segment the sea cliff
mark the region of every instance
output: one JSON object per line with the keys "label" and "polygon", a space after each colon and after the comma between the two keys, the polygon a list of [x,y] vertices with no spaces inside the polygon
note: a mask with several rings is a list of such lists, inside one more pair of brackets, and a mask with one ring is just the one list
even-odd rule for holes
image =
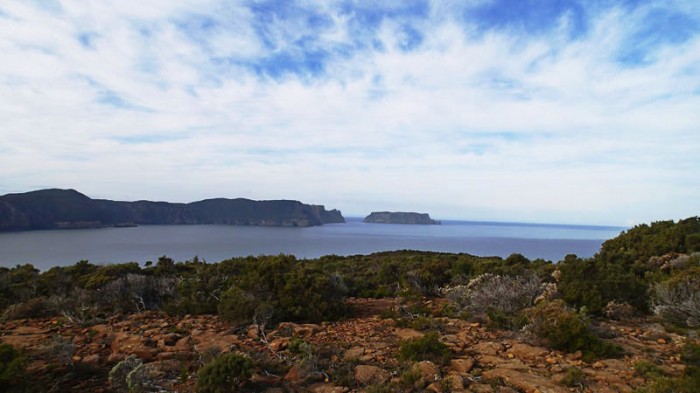
{"label": "sea cliff", "polygon": [[48,189],[24,193],[8,194],[0,197],[0,231],[44,229],[56,229],[95,228],[113,226],[189,224],[211,224],[304,227],[346,222],[339,210],[327,210],[321,205],[311,205],[291,200],[256,201],[242,198],[232,199],[221,198],[204,200],[190,203],[178,203],[143,201],[127,202],[99,199],[93,199],[75,190]]}

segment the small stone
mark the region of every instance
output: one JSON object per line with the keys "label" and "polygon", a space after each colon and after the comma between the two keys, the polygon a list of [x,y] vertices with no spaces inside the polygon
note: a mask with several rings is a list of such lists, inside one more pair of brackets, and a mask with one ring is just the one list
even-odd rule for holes
{"label": "small stone", "polygon": [[474,359],[470,358],[462,358],[460,359],[452,359],[450,363],[450,370],[455,371],[461,373],[467,373],[471,371],[475,363]]}
{"label": "small stone", "polygon": [[551,357],[547,357],[545,360],[548,364],[552,365],[557,364],[557,360],[556,359]]}
{"label": "small stone", "polygon": [[247,337],[253,339],[258,339],[259,337],[259,330],[257,325],[251,324],[253,325],[248,326],[247,331]]}
{"label": "small stone", "polygon": [[365,353],[365,349],[361,347],[353,347],[346,351],[343,357],[346,360],[358,359],[362,357]]}

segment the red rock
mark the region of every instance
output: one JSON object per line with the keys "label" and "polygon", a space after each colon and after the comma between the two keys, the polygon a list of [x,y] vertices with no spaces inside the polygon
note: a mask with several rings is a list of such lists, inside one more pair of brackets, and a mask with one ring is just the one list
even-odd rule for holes
{"label": "red rock", "polygon": [[274,375],[262,375],[257,373],[252,375],[251,380],[252,383],[258,385],[271,386],[278,385],[281,381],[283,379],[278,376]]}
{"label": "red rock", "polygon": [[325,383],[317,383],[309,386],[309,391],[312,393],[344,393],[349,391],[349,389],[344,387],[334,385]]}
{"label": "red rock", "polygon": [[171,334],[167,334],[162,337],[162,342],[164,346],[175,346],[178,340],[179,340],[183,337],[181,335],[174,333],[169,333]]}
{"label": "red rock", "polygon": [[526,393],[533,393],[537,392],[544,393],[568,393],[568,389],[555,383],[550,379],[539,375],[516,371],[509,369],[498,368],[485,371],[482,375],[485,380],[495,380],[502,379],[508,385]]}
{"label": "red rock", "polygon": [[396,336],[397,336],[402,340],[408,340],[423,337],[424,333],[421,332],[414,329],[404,328],[405,329],[400,329],[395,332]]}
{"label": "red rock", "polygon": [[257,325],[249,325],[247,329],[247,337],[253,339],[259,339],[260,333]]}
{"label": "red rock", "polygon": [[357,383],[364,386],[368,385],[383,384],[389,380],[390,376],[388,372],[380,367],[368,365],[357,365],[354,370],[354,376]]}
{"label": "red rock", "polygon": [[184,360],[188,360],[192,359],[196,356],[193,352],[183,351],[174,351],[170,352],[162,352],[157,354],[157,360],[171,360],[175,359]]}
{"label": "red rock", "polygon": [[461,373],[469,373],[472,369],[476,361],[472,358],[460,358],[458,359],[452,359],[450,363],[450,370],[455,371]]}
{"label": "red rock", "polygon": [[527,344],[521,343],[513,343],[511,347],[508,352],[513,354],[516,357],[520,359],[526,359],[533,360],[538,358],[542,358],[546,357],[550,352],[546,349],[532,346]]}
{"label": "red rock", "polygon": [[365,353],[365,349],[361,347],[355,347],[351,348],[345,352],[343,356],[344,360],[347,360],[358,359],[364,355]]}
{"label": "red rock", "polygon": [[82,359],[82,363],[85,364],[95,366],[99,364],[100,358],[99,354],[91,354],[86,356]]}
{"label": "red rock", "polygon": [[469,347],[468,351],[475,354],[497,356],[502,350],[502,345],[499,343],[488,341],[483,341]]}
{"label": "red rock", "polygon": [[454,371],[450,371],[447,377],[445,377],[449,379],[450,392],[459,392],[464,391],[465,387],[464,386],[464,381],[460,373]]}
{"label": "red rock", "polygon": [[421,361],[416,363],[412,366],[412,370],[419,373],[423,379],[429,383],[435,381],[439,379],[441,374],[437,366],[433,362],[429,361]]}

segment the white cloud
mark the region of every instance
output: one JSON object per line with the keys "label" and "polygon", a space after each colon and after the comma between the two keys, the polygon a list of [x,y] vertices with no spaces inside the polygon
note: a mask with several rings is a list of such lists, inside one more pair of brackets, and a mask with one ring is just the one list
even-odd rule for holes
{"label": "white cloud", "polygon": [[[615,10],[597,15],[587,36],[569,40],[566,18],[552,34],[523,37],[504,30],[474,34],[474,26],[464,24],[434,4],[428,19],[411,20],[423,39],[412,51],[402,49],[407,37],[400,20],[386,19],[376,30],[381,49],[368,42],[358,43],[350,24],[353,14],[339,12],[332,3],[309,3],[304,6],[326,13],[331,24],[320,28],[307,25],[300,19],[276,17],[264,27],[273,49],[268,49],[259,35],[253,13],[241,6],[167,1],[135,5],[128,2],[63,3],[61,13],[51,13],[20,2],[1,6],[0,29],[0,118],[5,119],[0,130],[0,180],[7,193],[46,186],[73,187],[97,197],[186,201],[215,196],[298,199],[361,214],[376,208],[429,211],[435,217],[623,224],[693,215],[700,174],[698,125],[700,40],[697,36],[682,44],[658,48],[655,63],[633,67],[617,62],[617,53],[640,19]],[[326,53],[324,74],[310,78],[306,72],[260,77],[249,66],[279,51],[291,50],[303,57],[299,39],[312,36],[312,48]],[[181,27],[193,16],[212,18],[210,27]],[[84,32],[92,33],[90,48],[81,44],[77,38]]]}

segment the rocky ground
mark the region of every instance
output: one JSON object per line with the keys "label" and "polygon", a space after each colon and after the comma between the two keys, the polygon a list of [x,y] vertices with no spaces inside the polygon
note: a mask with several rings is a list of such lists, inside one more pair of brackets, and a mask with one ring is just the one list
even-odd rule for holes
{"label": "rocky ground", "polygon": [[[104,392],[112,390],[108,381],[108,370],[131,354],[140,358],[148,371],[150,390],[194,392],[197,372],[201,365],[219,353],[231,351],[247,353],[255,361],[256,371],[246,389],[263,392],[362,392],[369,386],[393,385],[406,387],[406,372],[411,371],[420,377],[414,384],[430,391],[505,392],[631,392],[647,382],[635,373],[633,364],[641,360],[652,362],[671,375],[683,372],[679,354],[686,338],[668,331],[648,318],[625,322],[604,322],[598,327],[625,350],[624,358],[584,362],[580,353],[568,354],[538,346],[523,333],[488,329],[479,323],[447,318],[434,318],[441,340],[451,350],[451,359],[440,365],[427,361],[408,364],[397,360],[401,341],[422,336],[425,332],[401,326],[394,318],[381,319],[379,314],[396,306],[394,299],[372,300],[350,300],[357,316],[343,321],[318,325],[282,323],[274,329],[260,330],[254,326],[238,329],[214,316],[192,316],[176,317],[151,312],[112,318],[93,326],[80,326],[62,318],[43,320],[19,320],[0,323],[0,340],[23,350],[32,358],[28,370],[35,388],[40,391]],[[567,388],[563,380],[572,366],[584,372],[582,381]],[[299,347],[300,341],[311,345]]]}

